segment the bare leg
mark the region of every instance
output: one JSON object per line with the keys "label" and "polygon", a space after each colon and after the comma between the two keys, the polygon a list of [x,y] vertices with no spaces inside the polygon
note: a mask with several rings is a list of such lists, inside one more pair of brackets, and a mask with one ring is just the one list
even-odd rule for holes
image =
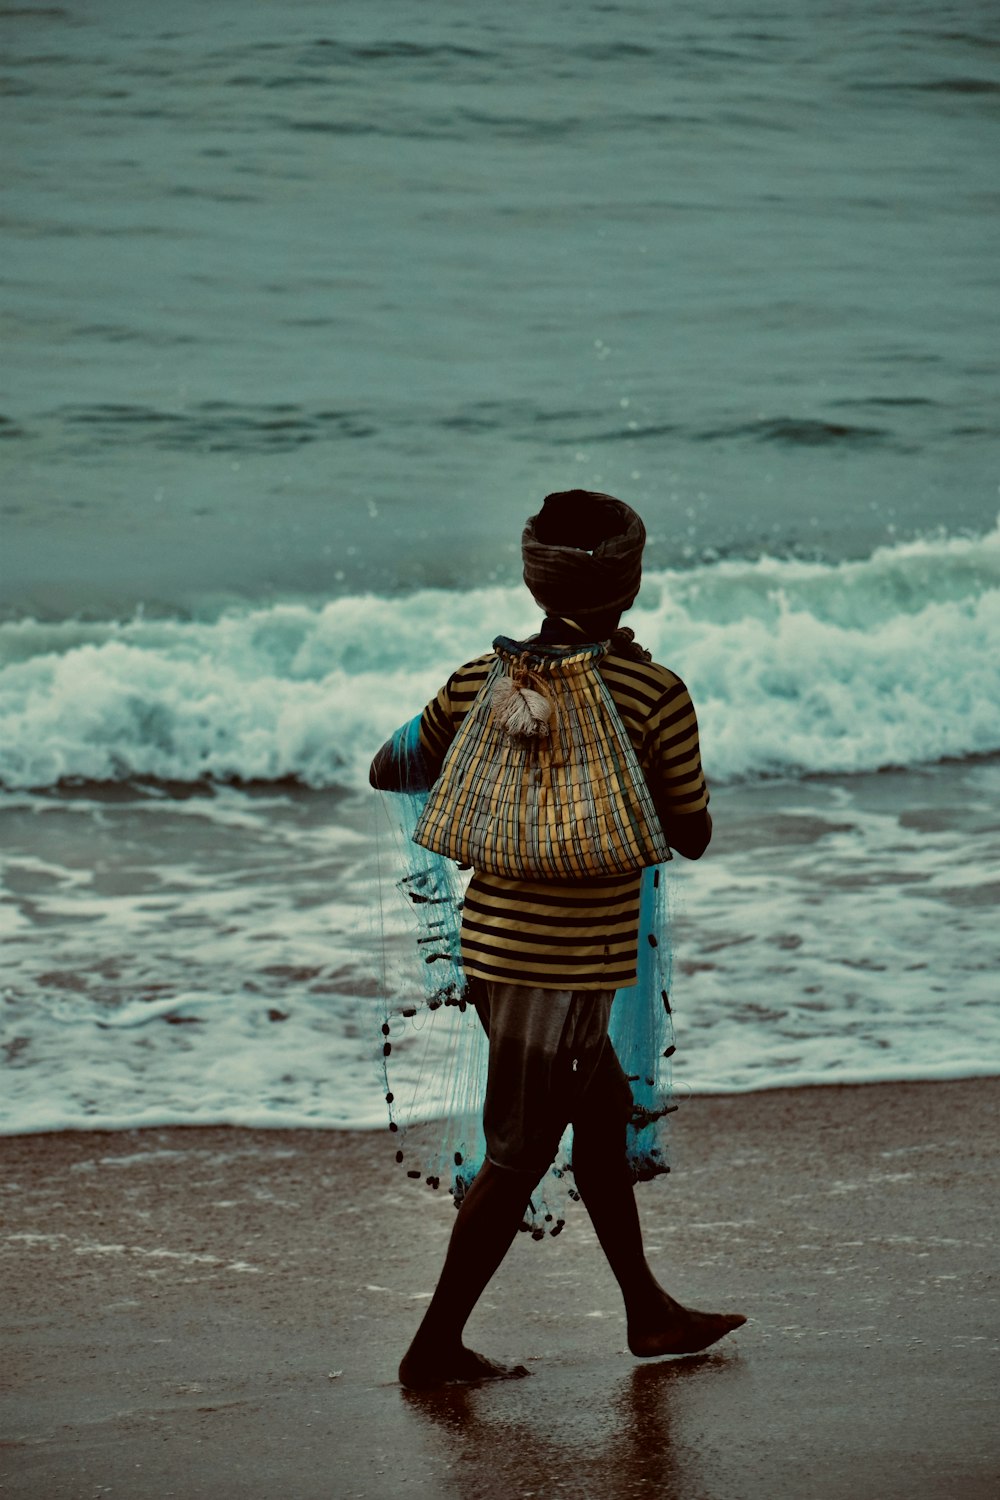
{"label": "bare leg", "polygon": [[629,1348],[634,1355],[645,1357],[699,1352],[745,1322],[744,1315],[703,1313],[683,1307],[660,1286],[646,1261],[632,1183],[625,1153],[622,1127],[615,1120],[586,1120],[574,1126],[573,1166],[575,1179],[605,1255],[621,1289],[626,1307]]}
{"label": "bare leg", "polygon": [[536,1175],[504,1170],[487,1161],[479,1171],[458,1212],[440,1279],[417,1333],[399,1367],[400,1382],[407,1387],[423,1387],[455,1382],[527,1375],[523,1366],[508,1367],[490,1361],[463,1346],[462,1333],[469,1315],[506,1254],[516,1234],[536,1180]]}

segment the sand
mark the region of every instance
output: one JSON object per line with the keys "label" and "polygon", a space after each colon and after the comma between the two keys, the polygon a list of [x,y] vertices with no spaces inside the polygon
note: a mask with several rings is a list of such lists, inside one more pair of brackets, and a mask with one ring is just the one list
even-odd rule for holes
{"label": "sand", "polygon": [[61,1500],[82,1497],[338,1500],[342,1497],[671,1497],[752,1500],[780,1497],[992,1497],[1000,1484],[995,1160],[1000,1080],[823,1088],[688,1100],[675,1118],[673,1174],[638,1190],[651,1257],[669,1289],[694,1305],[743,1309],[750,1322],[706,1355],[641,1364],[627,1353],[617,1292],[580,1209],[560,1238],[537,1244],[522,1235],[470,1324],[470,1342],[490,1354],[525,1361],[533,1374],[523,1381],[414,1396],[397,1386],[394,1370],[433,1284],[453,1214],[450,1201],[408,1182],[392,1161],[388,1134],[190,1129],[39,1135],[3,1140],[3,1440],[0,1496]]}

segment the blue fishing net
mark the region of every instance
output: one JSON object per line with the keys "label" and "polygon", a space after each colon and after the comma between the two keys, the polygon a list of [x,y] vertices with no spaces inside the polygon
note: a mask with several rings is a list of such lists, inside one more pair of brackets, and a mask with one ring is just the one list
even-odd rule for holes
{"label": "blue fishing net", "polygon": [[[488,1042],[474,1007],[467,1003],[467,984],[461,963],[461,916],[466,876],[455,864],[413,842],[412,835],[426,801],[428,785],[421,754],[418,716],[398,730],[388,746],[401,789],[380,794],[376,839],[379,891],[377,946],[380,968],[376,988],[377,1060],[397,1162],[410,1178],[451,1194],[457,1207],[485,1157],[481,1116],[487,1076]],[[610,1037],[632,1087],[633,1113],[627,1134],[628,1159],[637,1182],[668,1172],[665,1122],[673,1107],[670,1102],[670,1059],[675,1050],[670,1003],[671,955],[664,867],[646,869],[642,876],[637,984],[618,992],[611,1012]],[[572,1177],[572,1132],[569,1128],[549,1169],[533,1194],[523,1227],[537,1239],[561,1231],[570,1201],[578,1197]]]}

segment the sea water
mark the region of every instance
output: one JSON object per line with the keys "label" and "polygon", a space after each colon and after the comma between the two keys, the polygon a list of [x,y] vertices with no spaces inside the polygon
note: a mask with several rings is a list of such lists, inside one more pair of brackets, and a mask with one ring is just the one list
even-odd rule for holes
{"label": "sea water", "polygon": [[680,1092],[1000,1072],[995,925],[1000,774],[1000,595],[997,173],[1000,28],[993,5],[612,4],[482,7],[396,3],[122,6],[82,2],[0,12],[7,308],[0,404],[3,605],[0,617],[0,803],[3,873],[3,1129],[204,1121],[351,1126],[384,1123],[375,1020],[386,944],[404,986],[408,940],[401,913],[379,906],[379,810],[365,783],[370,754],[465,659],[538,623],[518,576],[519,528],[547,490],[577,485],[614,491],[641,510],[650,532],[643,590],[630,621],[643,643],[687,680],[699,713],[717,837],[704,861],[670,865]]}

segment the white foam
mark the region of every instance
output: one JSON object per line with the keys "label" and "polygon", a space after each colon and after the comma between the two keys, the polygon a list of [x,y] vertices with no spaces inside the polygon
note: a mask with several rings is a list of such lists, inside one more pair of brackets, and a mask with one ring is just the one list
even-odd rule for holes
{"label": "white foam", "polygon": [[[377,799],[271,789],[263,796],[223,787],[206,796],[6,794],[3,852],[5,959],[2,1131],[202,1124],[319,1128],[386,1126],[375,995],[383,960],[392,991],[413,994],[412,944],[402,906],[379,915],[375,851],[364,811]],[[890,776],[778,781],[715,789],[718,837],[704,862],[673,861],[666,876],[676,912],[675,1076],[680,1094],[900,1079],[972,1077],[1000,1073],[992,887],[1000,858],[995,814],[1000,763],[984,759]],[[989,744],[999,656],[985,626],[997,602],[994,535],[979,542],[925,542],[853,564],[725,563],[654,584],[635,624],[668,660],[688,655],[698,672],[707,757],[743,766],[851,755],[908,740],[895,758],[930,756],[952,737]],[[364,723],[363,758],[459,656],[457,629],[475,637],[485,596],[461,596],[443,618],[441,594],[411,600],[427,625],[426,641],[399,630],[401,655],[418,664],[430,639],[442,661],[408,669],[370,706],[357,696],[369,653],[387,650],[385,601],[342,601],[328,609],[359,628],[335,672],[305,684],[312,693],[354,692],[355,727],[334,726],[346,746]],[[170,680],[176,658],[191,657],[207,675],[230,670],[229,691],[265,739],[268,696],[252,675],[262,664],[252,633],[277,629],[273,610],[199,625],[137,623],[126,654]],[[437,1104],[430,1085],[457,1016],[440,1011],[427,1036],[394,1043],[392,1083],[402,1101],[418,1088],[428,1114]],[[779,692],[778,659],[800,675],[836,682],[847,732],[838,739],[809,696]],[[283,691],[298,691],[287,659],[304,663],[333,616],[287,606]],[[46,650],[53,630],[66,648],[68,627],[44,627]],[[887,571],[896,580],[892,607],[883,596]],[[953,645],[942,663],[926,642]],[[100,660],[104,647],[90,639],[79,646]],[[83,627],[110,637],[134,627]]]}
{"label": "white foam", "polygon": [[[33,838],[53,819],[52,843],[64,842],[66,879],[31,895],[24,929],[9,950],[4,1013],[9,1052],[0,1099],[0,1130],[11,1132],[204,1124],[292,1128],[386,1128],[376,971],[384,966],[390,991],[414,995],[414,961],[405,908],[389,906],[376,942],[371,849],[365,863],[314,861],[326,833],[291,808],[261,807],[244,797],[257,837],[238,826],[194,855],[189,838],[201,828],[185,808],[174,827],[159,804],[130,836],[158,868],[164,894],[155,902],[126,888],[100,897],[93,892],[108,850],[129,848],[121,833],[139,813],[127,806],[96,808],[96,827],[81,827],[81,807],[51,805],[29,824]],[[720,840],[703,862],[668,865],[677,968],[671,991],[678,1043],[673,1072],[679,1096],[806,1085],[990,1076],[1000,1073],[1000,1020],[995,1003],[996,944],[988,897],[1000,854],[993,807],[1000,768],[988,764],[895,778],[896,811],[882,777],[869,791],[828,782],[722,791],[718,797]],[[392,1086],[401,1102],[419,1096],[426,1116],[441,1107],[434,1090],[454,1027],[477,1022],[444,1009],[393,1038]],[[167,865],[155,838],[180,831],[187,862]],[[85,836],[93,865],[83,882],[74,831]],[[58,874],[64,866],[39,858],[34,871]]]}
{"label": "white foam", "polygon": [[[493,588],[453,594],[430,589],[401,598],[349,597],[318,607],[288,603],[197,621],[135,619],[107,624],[14,622],[0,628],[0,781],[10,788],[45,787],[67,778],[101,782],[141,776],[166,781],[295,779],[307,785],[361,787],[373,749],[431,696],[459,663],[487,649],[493,632],[528,633],[538,618],[524,590]],[[688,681],[699,710],[707,765],[716,781],[764,773],[855,771],[994,751],[1000,747],[1000,526],[984,537],[928,539],[879,550],[865,560],[827,564],[763,558],[648,574],[630,622],[649,649]]]}

